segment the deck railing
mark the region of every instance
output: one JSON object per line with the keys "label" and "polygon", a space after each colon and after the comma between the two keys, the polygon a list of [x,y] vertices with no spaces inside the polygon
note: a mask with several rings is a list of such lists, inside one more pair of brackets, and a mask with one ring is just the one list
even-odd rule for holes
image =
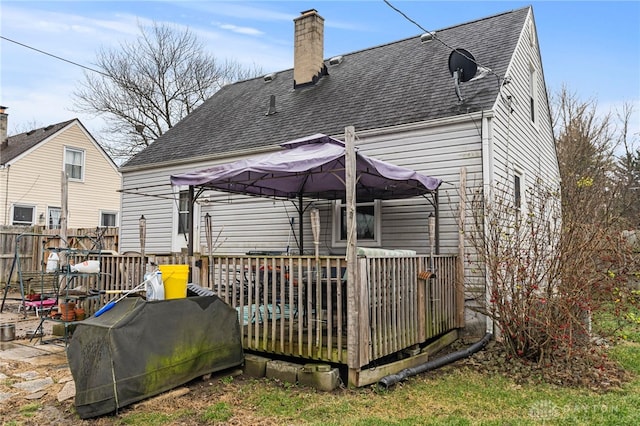
{"label": "deck railing", "polygon": [[[213,292],[237,310],[241,326],[243,347],[249,350],[345,364],[349,364],[347,336],[351,332],[358,336],[351,350],[358,353],[357,364],[348,367],[358,368],[395,353],[420,344],[455,328],[456,310],[455,302],[456,256],[434,256],[433,261],[427,256],[393,257],[370,257],[358,259],[358,279],[351,289],[347,287],[345,258],[333,256],[291,256],[245,255],[230,256],[214,255],[191,259],[187,257],[154,257],[153,261],[159,264],[177,263],[199,265],[192,268],[192,281]],[[142,281],[140,256],[102,256],[103,285],[106,290],[130,289]],[[347,309],[349,296],[358,299],[357,313],[350,317]],[[434,277],[423,279],[426,271],[436,272]]]}

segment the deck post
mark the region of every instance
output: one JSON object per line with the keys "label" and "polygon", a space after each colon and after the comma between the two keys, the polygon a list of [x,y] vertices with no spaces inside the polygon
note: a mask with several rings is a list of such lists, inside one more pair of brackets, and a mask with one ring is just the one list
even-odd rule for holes
{"label": "deck post", "polygon": [[353,126],[349,126],[345,128],[345,184],[346,194],[345,198],[346,206],[347,244],[346,254],[347,266],[347,363],[350,369],[359,368],[360,364],[359,356],[360,352],[358,347],[360,339],[359,332],[359,310],[360,306],[359,299],[360,296],[356,290],[357,276],[356,249],[357,239],[355,217],[355,188],[356,180],[355,171],[356,155],[354,146],[355,138],[355,130]]}

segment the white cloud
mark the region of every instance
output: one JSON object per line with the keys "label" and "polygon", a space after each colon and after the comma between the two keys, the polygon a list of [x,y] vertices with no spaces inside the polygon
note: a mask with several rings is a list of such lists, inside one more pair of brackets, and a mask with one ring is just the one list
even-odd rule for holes
{"label": "white cloud", "polygon": [[264,34],[263,32],[257,29],[249,27],[244,27],[238,26],[231,24],[216,24],[219,28],[230,31],[235,33],[254,36],[258,36]]}
{"label": "white cloud", "polygon": [[286,21],[290,22],[297,16],[292,14],[279,12],[254,5],[243,4],[238,2],[186,2],[184,3],[177,3],[182,7],[208,14],[241,19],[244,21],[250,20],[267,22],[280,21]]}

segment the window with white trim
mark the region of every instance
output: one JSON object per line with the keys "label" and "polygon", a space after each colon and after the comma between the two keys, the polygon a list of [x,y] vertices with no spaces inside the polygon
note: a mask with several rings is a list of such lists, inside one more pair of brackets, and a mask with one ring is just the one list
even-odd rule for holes
{"label": "window with white trim", "polygon": [[12,225],[23,226],[30,226],[34,224],[35,206],[21,205],[13,205]]}
{"label": "window with white trim", "polygon": [[518,212],[521,211],[522,205],[522,176],[519,172],[514,172],[513,179],[513,201],[514,207]]}
{"label": "window with white trim", "polygon": [[179,196],[178,213],[179,211],[178,224],[178,234],[188,234],[189,230],[189,191],[180,191]]}
{"label": "window with white trim", "polygon": [[69,179],[73,180],[82,181],[84,177],[84,166],[85,154],[84,150],[65,147],[65,171]]}
{"label": "window with white trim", "polygon": [[532,63],[530,65],[529,81],[530,99],[530,118],[532,123],[536,124],[537,112],[537,105],[536,101],[537,87],[537,73]]}
{"label": "window with white trim", "polygon": [[[358,245],[367,246],[379,246],[381,243],[381,227],[380,200],[376,200],[372,202],[362,203],[356,203],[356,232]],[[346,209],[346,205],[336,200],[334,204],[332,227],[333,225],[332,236],[332,242],[333,246],[346,246],[347,238]]]}
{"label": "window with white trim", "polygon": [[117,225],[117,213],[115,212],[105,211],[101,211],[100,214],[100,227],[116,227]]}
{"label": "window with white trim", "polygon": [[49,207],[47,217],[47,229],[61,229],[61,208],[55,207]]}

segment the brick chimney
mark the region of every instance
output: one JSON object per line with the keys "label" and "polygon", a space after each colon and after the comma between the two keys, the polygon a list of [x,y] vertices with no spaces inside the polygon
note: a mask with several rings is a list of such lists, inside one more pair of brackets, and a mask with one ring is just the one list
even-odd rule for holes
{"label": "brick chimney", "polygon": [[8,137],[8,130],[7,126],[8,120],[8,114],[5,112],[8,107],[2,106],[0,106],[0,144],[4,144]]}
{"label": "brick chimney", "polygon": [[322,76],[327,74],[327,68],[323,61],[324,29],[324,19],[318,14],[316,10],[312,9],[302,12],[298,18],[294,19],[295,26],[294,43],[294,88],[315,84]]}

